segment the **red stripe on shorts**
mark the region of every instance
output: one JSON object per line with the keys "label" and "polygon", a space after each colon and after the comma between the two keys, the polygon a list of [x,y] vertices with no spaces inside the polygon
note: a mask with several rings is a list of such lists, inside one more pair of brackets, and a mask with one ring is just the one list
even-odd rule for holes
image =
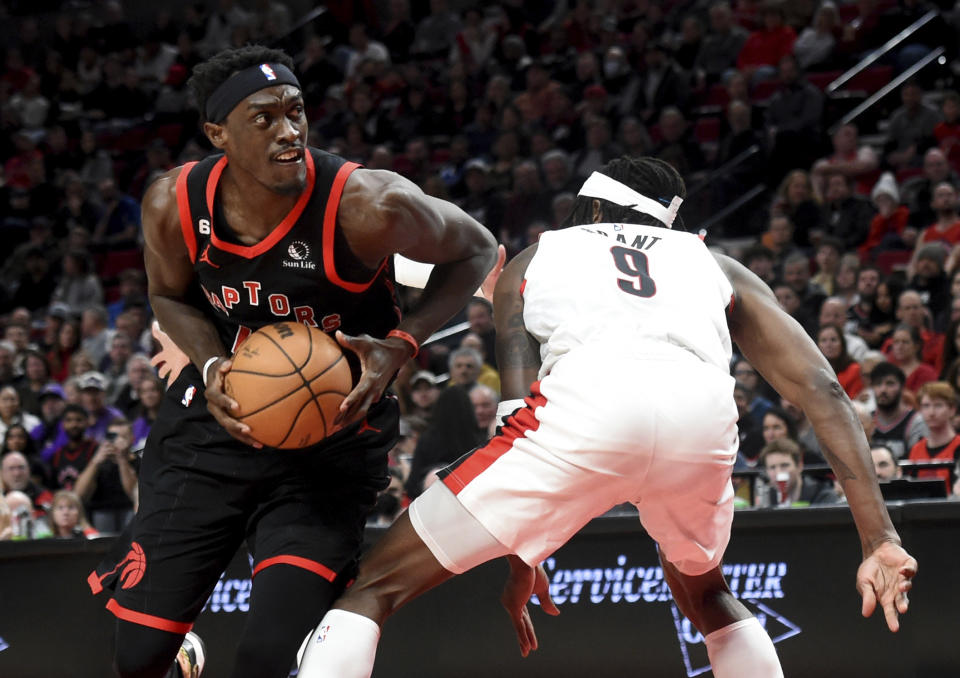
{"label": "red stripe on shorts", "polygon": [[252,574],[254,576],[264,569],[273,565],[281,564],[285,564],[289,565],[310,571],[320,576],[328,581],[333,582],[337,575],[334,571],[320,563],[303,557],[288,555],[281,555],[266,559],[257,564],[254,568]]}
{"label": "red stripe on shorts", "polygon": [[124,607],[117,603],[115,599],[110,599],[105,607],[118,618],[126,621],[172,633],[179,634],[186,634],[194,625],[189,622],[177,622],[156,616],[134,611]]}
{"label": "red stripe on shorts", "polygon": [[540,423],[535,416],[535,408],[545,406],[548,399],[539,392],[540,381],[532,383],[531,395],[524,399],[525,407],[507,418],[499,433],[487,445],[476,450],[441,481],[455,494],[464,488],[512,447],[516,439],[524,437],[528,432],[537,430]]}

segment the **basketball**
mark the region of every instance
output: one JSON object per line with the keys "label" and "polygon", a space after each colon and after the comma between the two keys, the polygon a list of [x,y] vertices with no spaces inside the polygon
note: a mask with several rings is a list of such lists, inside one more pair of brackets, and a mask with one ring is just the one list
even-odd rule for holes
{"label": "basketball", "polygon": [[285,322],[267,326],[251,334],[240,346],[233,357],[233,366],[225,377],[224,392],[239,403],[240,412],[233,416],[250,427],[252,437],[265,446],[284,449],[299,449],[318,442],[331,433],[340,404],[352,388],[351,371],[343,352],[335,340],[319,329],[299,323]]}

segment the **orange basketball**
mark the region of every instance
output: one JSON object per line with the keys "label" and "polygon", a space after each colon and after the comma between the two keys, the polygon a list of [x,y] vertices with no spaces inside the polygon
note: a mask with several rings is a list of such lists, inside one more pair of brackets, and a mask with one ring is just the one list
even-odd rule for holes
{"label": "orange basketball", "polygon": [[319,329],[294,322],[282,322],[265,327],[253,333],[242,343],[233,357],[233,365],[225,380],[225,393],[238,402],[241,411],[235,417],[249,426],[254,439],[266,446],[285,449],[299,449],[318,442],[332,432],[333,421],[343,400],[352,388],[351,371],[340,347],[335,340]]}

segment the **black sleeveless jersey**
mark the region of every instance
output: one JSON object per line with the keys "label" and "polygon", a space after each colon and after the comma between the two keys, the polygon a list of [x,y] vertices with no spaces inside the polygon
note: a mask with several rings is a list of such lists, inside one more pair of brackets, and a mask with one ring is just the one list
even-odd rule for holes
{"label": "black sleeveless jersey", "polygon": [[400,312],[395,300],[392,259],[388,256],[375,272],[364,265],[352,254],[337,224],[337,212],[342,191],[349,174],[360,165],[311,147],[305,155],[308,183],[293,208],[265,239],[252,246],[240,244],[223,217],[217,186],[228,159],[221,154],[184,165],[177,180],[176,191],[182,233],[206,304],[201,304],[207,317],[213,322],[225,347],[232,353],[251,332],[275,322],[292,321],[319,327],[331,334],[338,329],[350,335],[365,333],[381,339],[399,323]]}

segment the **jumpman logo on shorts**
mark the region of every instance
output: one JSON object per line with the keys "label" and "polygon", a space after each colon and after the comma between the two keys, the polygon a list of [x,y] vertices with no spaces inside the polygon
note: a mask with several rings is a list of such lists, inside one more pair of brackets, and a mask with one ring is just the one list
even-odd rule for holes
{"label": "jumpman logo on shorts", "polygon": [[369,430],[378,433],[382,431],[369,425],[366,416],[356,434],[359,435]]}
{"label": "jumpman logo on shorts", "polygon": [[214,263],[210,260],[209,255],[210,244],[207,244],[199,260],[201,262],[207,263],[209,265],[214,268],[220,268],[220,266]]}

